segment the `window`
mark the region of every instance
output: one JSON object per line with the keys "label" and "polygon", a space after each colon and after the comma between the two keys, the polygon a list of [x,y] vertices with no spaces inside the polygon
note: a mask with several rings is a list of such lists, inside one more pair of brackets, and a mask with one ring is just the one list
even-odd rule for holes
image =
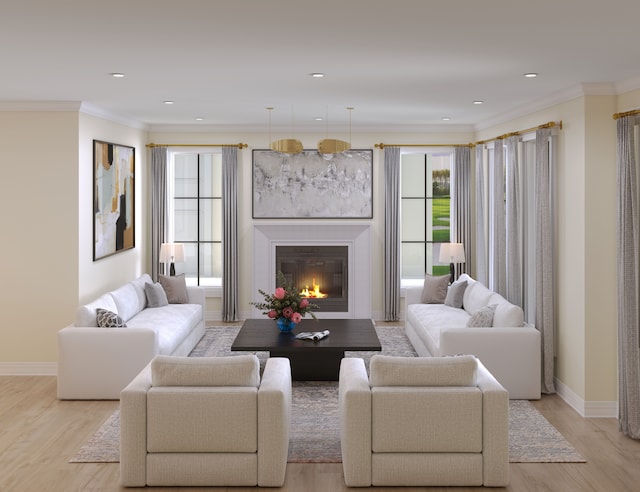
{"label": "window", "polygon": [[168,241],[183,243],[185,248],[185,262],[175,264],[177,274],[184,273],[188,285],[221,286],[222,280],[222,155],[218,152],[185,152],[175,151],[170,153],[169,160],[168,193],[169,197],[168,212]]}
{"label": "window", "polygon": [[425,274],[444,275],[449,274],[449,265],[440,264],[438,260],[441,243],[450,241],[450,172],[454,153],[450,151],[401,155],[401,279],[423,279]]}

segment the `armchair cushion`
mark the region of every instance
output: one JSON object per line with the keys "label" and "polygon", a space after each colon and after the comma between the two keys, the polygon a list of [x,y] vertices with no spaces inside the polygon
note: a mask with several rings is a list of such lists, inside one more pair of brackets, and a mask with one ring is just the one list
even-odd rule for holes
{"label": "armchair cushion", "polygon": [[477,359],[471,355],[431,358],[415,357],[403,357],[379,355],[374,355],[370,362],[370,383],[372,387],[381,386],[475,386],[476,380]]}
{"label": "armchair cushion", "polygon": [[254,354],[222,357],[206,357],[202,358],[170,356],[162,355],[155,357],[151,364],[152,386],[165,386],[248,386],[257,388],[260,384],[259,361]]}

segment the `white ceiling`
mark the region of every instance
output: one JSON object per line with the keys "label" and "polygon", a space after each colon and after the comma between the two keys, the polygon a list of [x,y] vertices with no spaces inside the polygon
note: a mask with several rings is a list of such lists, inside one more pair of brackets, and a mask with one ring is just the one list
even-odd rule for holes
{"label": "white ceiling", "polygon": [[[329,115],[329,131],[345,131],[352,106],[352,131],[426,131],[431,128],[477,129],[549,101],[557,101],[585,88],[601,93],[617,94],[626,89],[640,87],[640,44],[637,37],[640,14],[639,0],[325,0],[312,2],[304,0],[0,0],[0,109],[54,101],[77,101],[91,109],[154,129],[179,125],[224,131],[265,131],[268,124],[268,106],[275,108],[271,114],[273,128],[325,132],[328,122],[316,122],[313,117]],[[327,74],[322,80],[309,77],[313,71]],[[117,80],[109,74],[122,71],[127,77]],[[538,78],[523,78],[525,72],[539,72]]]}

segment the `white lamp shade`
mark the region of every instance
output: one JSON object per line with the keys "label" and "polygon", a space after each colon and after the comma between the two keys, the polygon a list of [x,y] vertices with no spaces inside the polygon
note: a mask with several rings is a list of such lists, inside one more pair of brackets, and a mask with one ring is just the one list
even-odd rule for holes
{"label": "white lamp shade", "polygon": [[162,263],[185,262],[184,245],[180,243],[162,243],[160,251],[160,255],[159,260]]}
{"label": "white lamp shade", "polygon": [[465,256],[464,247],[462,243],[442,243],[440,246],[439,263],[465,263],[466,259]]}

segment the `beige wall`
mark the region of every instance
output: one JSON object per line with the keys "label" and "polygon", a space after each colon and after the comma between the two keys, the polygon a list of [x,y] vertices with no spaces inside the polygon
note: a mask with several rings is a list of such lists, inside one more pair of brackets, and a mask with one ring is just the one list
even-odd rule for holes
{"label": "beige wall", "polygon": [[78,232],[77,228],[78,206],[78,150],[77,146],[78,112],[34,112],[0,112],[0,166],[2,170],[2,192],[0,196],[0,208],[2,216],[2,238],[0,242],[3,280],[2,299],[2,318],[0,333],[0,361],[15,362],[47,362],[56,360],[56,331],[69,321],[68,313],[74,312],[77,305],[78,283]]}

